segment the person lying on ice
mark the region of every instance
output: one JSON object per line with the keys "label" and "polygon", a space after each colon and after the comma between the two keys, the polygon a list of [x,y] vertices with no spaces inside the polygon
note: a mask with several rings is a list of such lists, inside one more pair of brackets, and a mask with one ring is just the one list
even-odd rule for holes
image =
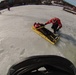
{"label": "person lying on ice", "polygon": [[44,24],[46,25],[52,23],[52,27],[51,27],[53,30],[55,35],[56,33],[56,32],[60,30],[62,28],[62,24],[59,18],[55,17],[56,18],[53,18]]}

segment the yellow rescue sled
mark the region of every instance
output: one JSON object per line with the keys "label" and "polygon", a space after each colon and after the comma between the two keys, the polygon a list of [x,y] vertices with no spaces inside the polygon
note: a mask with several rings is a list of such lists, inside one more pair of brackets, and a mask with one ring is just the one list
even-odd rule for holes
{"label": "yellow rescue sled", "polygon": [[55,35],[56,34],[54,34],[49,30],[44,27],[45,26],[38,27],[40,28],[35,28],[35,26],[32,26],[33,31],[35,32],[42,37],[52,44],[56,44],[60,37]]}

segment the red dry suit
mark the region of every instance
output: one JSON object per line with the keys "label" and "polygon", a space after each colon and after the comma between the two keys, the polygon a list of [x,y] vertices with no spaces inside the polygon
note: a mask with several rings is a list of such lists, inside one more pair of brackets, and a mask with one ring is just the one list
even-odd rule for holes
{"label": "red dry suit", "polygon": [[52,23],[54,26],[55,24],[53,23],[57,22],[58,23],[58,27],[61,28],[62,26],[60,19],[55,17],[56,18],[53,18],[44,24],[46,25]]}

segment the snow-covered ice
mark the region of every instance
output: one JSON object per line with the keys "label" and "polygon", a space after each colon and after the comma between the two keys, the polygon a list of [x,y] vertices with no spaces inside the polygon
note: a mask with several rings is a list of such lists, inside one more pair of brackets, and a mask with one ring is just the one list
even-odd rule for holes
{"label": "snow-covered ice", "polygon": [[[57,55],[62,56],[68,58],[76,67],[76,15],[66,12],[62,10],[62,7],[53,6],[39,5],[27,5],[25,6],[12,7],[10,12],[6,9],[1,11],[3,13],[0,16],[0,75],[6,75],[6,74],[8,70],[11,65],[26,58],[27,57],[34,55]],[[36,22],[44,23],[46,22],[50,19],[54,17],[59,17],[61,19],[63,26],[60,32],[61,37],[60,38],[59,42],[55,45],[53,45],[51,44],[41,37],[34,32],[33,32],[31,28],[35,21]],[[51,24],[46,26],[49,29],[51,29]]]}

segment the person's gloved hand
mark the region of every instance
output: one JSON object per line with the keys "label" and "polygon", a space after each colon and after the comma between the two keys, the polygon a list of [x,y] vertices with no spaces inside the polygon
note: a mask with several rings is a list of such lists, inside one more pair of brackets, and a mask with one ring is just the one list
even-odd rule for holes
{"label": "person's gloved hand", "polygon": [[59,31],[60,28],[59,28],[55,31]]}
{"label": "person's gloved hand", "polygon": [[48,25],[46,23],[43,25]]}
{"label": "person's gloved hand", "polygon": [[47,25],[45,22],[44,26]]}

